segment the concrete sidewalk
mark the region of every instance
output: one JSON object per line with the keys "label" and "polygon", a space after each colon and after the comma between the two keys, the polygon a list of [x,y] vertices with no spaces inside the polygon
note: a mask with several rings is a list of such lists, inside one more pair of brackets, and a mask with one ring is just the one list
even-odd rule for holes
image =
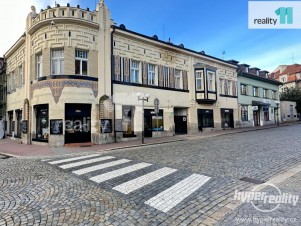
{"label": "concrete sidewalk", "polygon": [[[166,143],[200,139],[230,134],[240,133],[266,129],[277,128],[277,125],[270,125],[270,126],[239,128],[223,130],[202,133],[185,135],[179,135],[171,137],[153,138],[145,138],[145,144],[142,144],[140,140],[131,141],[115,143],[98,145],[94,145],[87,147],[61,147],[51,148],[47,146],[37,145],[28,145],[22,144],[17,141],[12,140],[8,138],[0,140],[0,155],[6,155],[16,157],[42,157],[59,155],[72,154],[93,152],[96,151],[113,150],[132,147],[137,147],[145,145],[150,145]],[[296,122],[282,123],[279,127],[301,124],[301,121]]]}

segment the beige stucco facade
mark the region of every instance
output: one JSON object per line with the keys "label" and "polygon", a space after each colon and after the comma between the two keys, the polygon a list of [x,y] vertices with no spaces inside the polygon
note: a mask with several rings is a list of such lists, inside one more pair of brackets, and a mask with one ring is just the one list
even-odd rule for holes
{"label": "beige stucco facade", "polygon": [[[139,139],[143,130],[146,136],[172,136],[178,133],[195,133],[202,131],[236,127],[238,116],[236,65],[232,63],[167,42],[161,41],[154,37],[148,37],[128,30],[122,26],[118,27],[112,22],[109,11],[101,0],[93,12],[70,6],[59,6],[46,9],[37,15],[34,10],[27,17],[25,33],[6,54],[8,82],[7,111],[7,134],[15,139],[21,139],[25,144],[41,143],[51,146],[62,146],[68,143],[89,142],[98,144],[130,139]],[[142,101],[137,99],[137,93],[150,94],[148,102],[144,101],[144,110],[142,106]],[[158,118],[154,113],[154,98],[160,99]]]}

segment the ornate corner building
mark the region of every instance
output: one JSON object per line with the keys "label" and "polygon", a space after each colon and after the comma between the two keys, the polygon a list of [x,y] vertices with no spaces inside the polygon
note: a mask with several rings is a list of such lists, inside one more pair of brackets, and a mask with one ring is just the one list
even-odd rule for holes
{"label": "ornate corner building", "polygon": [[[97,144],[140,138],[143,132],[145,137],[166,136],[235,127],[239,125],[238,95],[237,90],[237,61],[226,61],[186,48],[182,44],[178,45],[160,40],[156,36],[150,37],[128,30],[124,25],[116,26],[111,19],[109,11],[103,1],[99,1],[95,11],[78,7],[56,5],[54,8],[49,7],[37,14],[33,6],[26,20],[26,33],[5,53],[7,82],[6,134],[27,144],[35,143],[53,146],[61,146],[71,143],[91,142]],[[136,93],[149,94],[150,98],[143,106]],[[154,98],[160,99],[158,114],[154,113]]]}

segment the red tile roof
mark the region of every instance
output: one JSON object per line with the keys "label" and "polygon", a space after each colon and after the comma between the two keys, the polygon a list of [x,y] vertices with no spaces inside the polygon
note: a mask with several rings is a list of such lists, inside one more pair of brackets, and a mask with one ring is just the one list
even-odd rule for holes
{"label": "red tile roof", "polygon": [[301,65],[299,64],[294,64],[292,65],[286,65],[285,69],[281,72],[282,71],[278,70],[277,71],[270,74],[269,73],[269,78],[275,79],[278,80],[281,75],[288,75],[287,82],[292,82],[297,80],[297,76],[296,75],[297,73],[301,73]]}

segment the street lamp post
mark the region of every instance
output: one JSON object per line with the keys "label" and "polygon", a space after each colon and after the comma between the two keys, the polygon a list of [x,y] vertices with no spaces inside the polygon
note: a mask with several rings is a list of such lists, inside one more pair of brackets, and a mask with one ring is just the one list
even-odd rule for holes
{"label": "street lamp post", "polygon": [[277,121],[277,126],[279,126],[279,106],[280,102],[279,101],[275,101],[277,109],[277,115],[276,113]]}
{"label": "street lamp post", "polygon": [[137,93],[138,101],[140,101],[141,99],[142,103],[142,144],[144,144],[144,101],[148,102],[149,98],[150,98],[150,94],[146,93],[145,95],[139,92]]}

